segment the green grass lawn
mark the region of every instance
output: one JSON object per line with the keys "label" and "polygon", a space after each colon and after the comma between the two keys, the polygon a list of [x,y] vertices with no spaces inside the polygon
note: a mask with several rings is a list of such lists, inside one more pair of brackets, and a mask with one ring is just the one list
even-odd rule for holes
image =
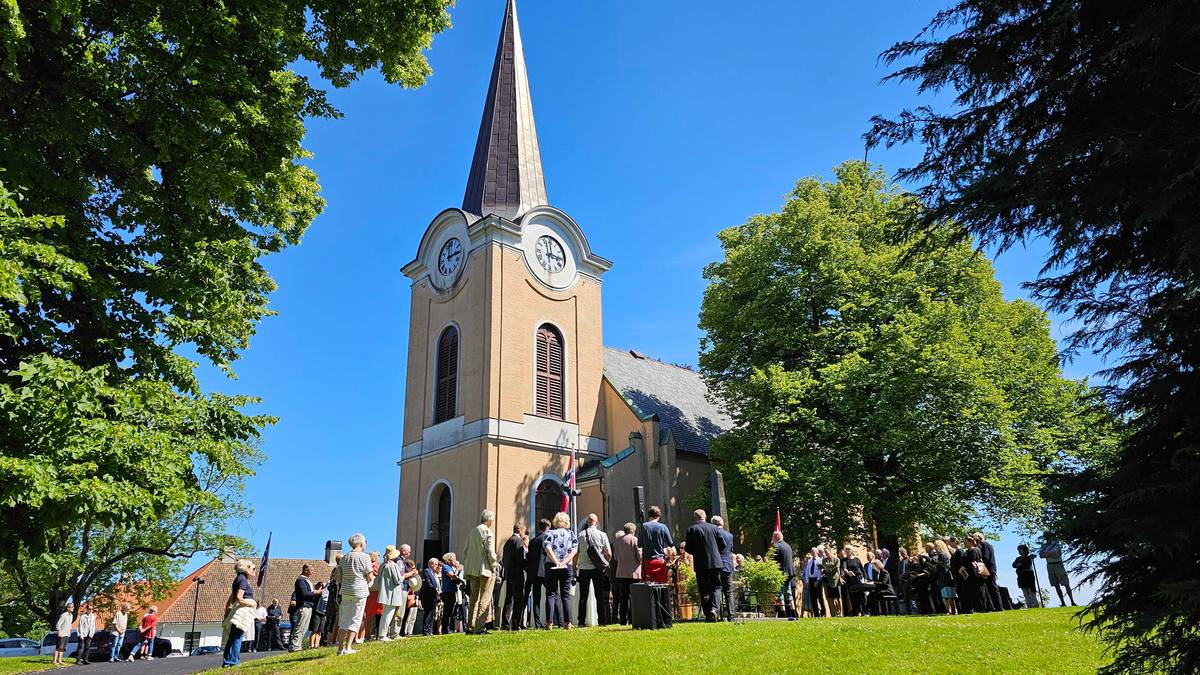
{"label": "green grass lawn", "polygon": [[0,675],[6,675],[14,673],[25,673],[46,670],[52,668],[52,656],[39,656],[35,657],[12,657],[0,658]]}
{"label": "green grass lawn", "polygon": [[750,621],[743,624],[681,624],[664,631],[637,631],[616,627],[547,632],[494,633],[481,637],[459,635],[360,645],[358,654],[339,658],[328,648],[246,662],[240,670],[257,673],[341,673],[508,672],[517,673],[701,671],[722,670],[772,672],[808,670],[812,672],[873,672],[893,663],[904,673],[1093,673],[1105,660],[1100,645],[1093,636],[1076,631],[1071,609],[1048,609],[955,617],[879,617],[785,621]]}

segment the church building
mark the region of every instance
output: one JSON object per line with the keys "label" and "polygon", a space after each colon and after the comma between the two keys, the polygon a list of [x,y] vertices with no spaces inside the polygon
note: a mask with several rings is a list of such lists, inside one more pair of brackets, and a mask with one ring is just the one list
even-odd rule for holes
{"label": "church building", "polygon": [[646,505],[662,505],[666,524],[678,535],[691,523],[683,500],[705,488],[710,470],[707,454],[710,439],[733,425],[730,419],[707,399],[705,384],[695,371],[652,359],[636,351],[604,347],[602,340],[602,281],[614,263],[590,247],[583,227],[548,200],[515,1],[508,0],[462,208],[442,210],[425,230],[414,259],[402,269],[411,282],[411,310],[396,541],[412,543],[422,560],[461,547],[483,508],[495,511],[497,540],[503,541],[518,521],[536,532],[536,521],[562,509],[564,479],[573,467],[579,492],[575,512],[578,521],[595,511],[609,533],[635,518],[634,486],[643,486]]}

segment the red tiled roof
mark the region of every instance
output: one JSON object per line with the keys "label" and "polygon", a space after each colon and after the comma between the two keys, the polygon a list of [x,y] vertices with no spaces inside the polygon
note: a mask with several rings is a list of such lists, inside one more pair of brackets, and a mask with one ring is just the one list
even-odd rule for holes
{"label": "red tiled roof", "polygon": [[[226,606],[236,574],[234,562],[214,560],[179,583],[166,600],[158,603],[161,623],[191,623],[195,607],[197,622],[223,621]],[[256,599],[265,606],[270,604],[273,599],[278,599],[285,609],[292,592],[294,583],[304,564],[310,564],[313,583],[328,580],[333,567],[322,560],[308,559],[271,559],[263,586],[254,590]],[[206,582],[199,587],[199,597],[197,602],[194,579],[202,576]]]}

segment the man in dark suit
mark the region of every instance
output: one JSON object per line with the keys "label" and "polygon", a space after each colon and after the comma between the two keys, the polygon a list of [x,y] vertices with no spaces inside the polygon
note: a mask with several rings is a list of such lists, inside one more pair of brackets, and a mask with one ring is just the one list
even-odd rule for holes
{"label": "man in dark suit", "polygon": [[725,540],[720,536],[718,528],[706,521],[706,512],[698,508],[694,513],[696,522],[685,531],[685,550],[693,557],[693,564],[701,597],[701,604],[706,622],[716,622],[720,608],[720,601],[717,591],[720,585],[720,573],[723,568],[722,553],[726,545]]}
{"label": "man in dark suit", "polygon": [[719,516],[714,515],[709,521],[718,528],[718,533],[724,543],[724,548],[721,552],[722,566],[719,576],[721,599],[720,613],[721,617],[728,621],[733,621],[733,597],[731,580],[734,567],[733,560],[733,536],[725,527],[723,519]]}
{"label": "man in dark suit", "polygon": [[797,619],[795,596],[795,585],[794,552],[790,545],[785,541],[781,531],[777,530],[772,533],[772,546],[775,560],[785,576],[785,580],[780,592],[786,616],[790,622]]}
{"label": "man in dark suit", "polygon": [[526,559],[528,543],[524,524],[519,523],[513,526],[513,533],[503,546],[501,560],[503,580],[506,595],[504,600],[501,617],[501,630],[519,630],[524,627]]}
{"label": "man in dark suit", "polygon": [[422,583],[418,595],[423,612],[422,635],[427,636],[432,635],[437,612],[437,607],[440,596],[441,562],[436,558],[431,558],[421,573],[421,579]]}
{"label": "man in dark suit", "polygon": [[537,629],[545,628],[542,618],[542,593],[544,586],[545,554],[545,534],[550,528],[551,524],[548,519],[543,518],[537,522],[538,535],[529,542],[525,572],[525,597],[532,595],[532,626]]}
{"label": "man in dark suit", "polygon": [[985,588],[993,611],[1000,611],[1004,609],[996,579],[997,567],[994,547],[985,540],[984,536],[980,531],[973,534],[982,555],[982,560],[990,574],[985,580]]}

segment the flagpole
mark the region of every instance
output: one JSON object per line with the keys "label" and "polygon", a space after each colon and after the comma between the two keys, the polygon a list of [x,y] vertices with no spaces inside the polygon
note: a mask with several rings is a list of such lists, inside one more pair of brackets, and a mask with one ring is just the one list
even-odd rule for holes
{"label": "flagpole", "polygon": [[268,541],[261,559],[259,565],[257,582],[256,587],[261,588],[265,580],[270,560],[270,549],[273,532],[269,534]]}
{"label": "flagpole", "polygon": [[576,471],[577,467],[576,462],[576,450],[575,443],[571,443],[570,464],[571,479],[570,490],[570,503],[569,503],[572,522],[572,530],[574,531],[577,527],[578,521],[577,514],[576,493],[577,475]]}

